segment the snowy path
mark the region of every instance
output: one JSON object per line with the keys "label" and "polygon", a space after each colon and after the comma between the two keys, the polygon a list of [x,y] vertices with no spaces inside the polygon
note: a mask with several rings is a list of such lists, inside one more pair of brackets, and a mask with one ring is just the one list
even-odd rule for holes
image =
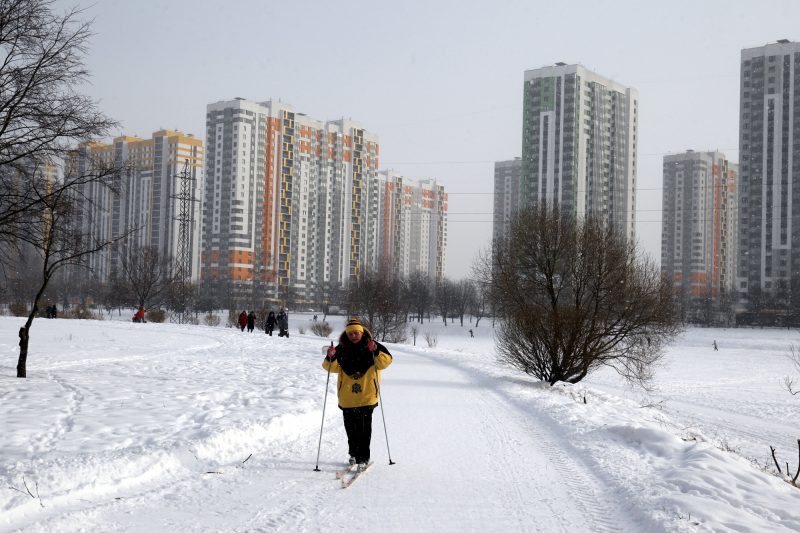
{"label": "snowy path", "polygon": [[[373,468],[348,490],[341,490],[333,474],[346,456],[346,440],[334,394],[336,377],[332,376],[319,473],[314,472],[324,375],[316,353],[298,362],[298,356],[317,351],[317,341],[299,338],[289,342],[225,331],[223,340],[206,334],[180,338],[148,354],[129,358],[106,355],[51,362],[47,380],[63,400],[40,432],[29,435],[29,453],[63,490],[42,497],[43,509],[30,502],[15,512],[15,521],[27,531],[113,530],[120,531],[276,531],[346,531],[356,519],[368,531],[633,531],[637,529],[613,501],[603,496],[616,493],[585,468],[575,450],[561,442],[551,422],[503,394],[494,381],[445,359],[396,348],[394,364],[384,374],[385,413],[394,465],[389,465],[380,408],[375,411],[373,429]],[[71,486],[51,470],[86,476],[87,462],[96,470],[94,481]],[[82,449],[80,439],[99,431],[109,449]],[[258,409],[278,401],[290,405],[272,417]],[[50,453],[72,449],[80,458],[48,460]],[[136,432],[146,432],[142,446],[126,447]],[[310,404],[299,392],[314,383],[310,393],[320,399]],[[108,428],[81,425],[98,418],[108,420]],[[137,375],[129,391],[120,380],[126,375]],[[156,380],[159,394],[140,385]],[[81,377],[88,367],[94,371],[91,383]],[[149,410],[135,418],[129,409]],[[181,412],[188,400],[193,408]],[[276,351],[265,357],[264,349]]]}
{"label": "snowy path", "polygon": [[[524,413],[486,379],[435,356],[424,356],[396,350],[398,363],[392,375],[387,370],[384,391],[385,407],[389,414],[390,442],[395,448],[396,466],[387,466],[365,478],[362,487],[355,487],[367,496],[390,481],[394,474],[402,477],[397,489],[375,499],[375,506],[381,509],[379,522],[373,525],[399,531],[403,524],[412,524],[421,530],[470,531],[603,531],[632,530],[612,502],[604,501],[601,483],[582,470],[577,456],[570,456],[571,450],[560,450],[553,435],[534,412]],[[428,521],[414,525],[414,515]]]}

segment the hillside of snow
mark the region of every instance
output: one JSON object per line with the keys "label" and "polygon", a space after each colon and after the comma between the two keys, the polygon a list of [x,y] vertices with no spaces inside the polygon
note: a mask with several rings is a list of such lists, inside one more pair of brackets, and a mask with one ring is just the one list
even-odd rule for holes
{"label": "hillside of snow", "polygon": [[[627,387],[612,371],[598,372],[581,384],[548,386],[495,363],[492,320],[482,320],[479,327],[425,322],[415,343],[387,344],[395,360],[383,374],[383,402],[373,416],[372,468],[345,491],[334,477],[348,455],[333,375],[322,420],[327,381],[320,348],[340,333],[344,317],[331,317],[335,330],[330,340],[309,335],[310,316],[293,315],[289,339],[219,327],[104,321],[36,320],[32,327],[27,379],[16,379],[18,318],[0,317],[0,531],[353,531],[419,531],[800,531],[800,490],[775,477],[769,446],[776,446],[779,459],[797,469],[800,400],[782,389],[783,377],[796,372],[786,356],[790,343],[800,343],[798,332],[760,329],[689,329],[670,347],[651,394]],[[438,345],[429,348],[424,334],[436,335]]]}

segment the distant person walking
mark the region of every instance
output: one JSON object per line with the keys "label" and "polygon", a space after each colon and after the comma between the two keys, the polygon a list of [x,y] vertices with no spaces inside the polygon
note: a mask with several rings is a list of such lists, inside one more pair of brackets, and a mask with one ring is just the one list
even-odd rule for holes
{"label": "distant person walking", "polygon": [[255,327],[256,316],[254,312],[254,311],[251,310],[247,318],[247,326],[248,332],[252,333],[254,331]]}
{"label": "distant person walking", "polygon": [[288,326],[288,315],[284,309],[281,309],[279,313],[276,318],[278,329],[279,327],[279,337],[289,337]]}
{"label": "distant person walking", "polygon": [[238,323],[241,330],[243,333],[247,326],[248,320],[248,315],[247,311],[242,311],[239,315],[238,319]]}
{"label": "distant person walking", "polygon": [[470,338],[474,338],[474,334],[472,329],[469,330]]}
{"label": "distant person walking", "polygon": [[265,325],[265,333],[271,336],[276,325],[276,317],[274,311],[270,311],[266,320]]}
{"label": "distant person walking", "polygon": [[715,339],[713,342],[713,347],[714,351],[718,351],[718,347]]}

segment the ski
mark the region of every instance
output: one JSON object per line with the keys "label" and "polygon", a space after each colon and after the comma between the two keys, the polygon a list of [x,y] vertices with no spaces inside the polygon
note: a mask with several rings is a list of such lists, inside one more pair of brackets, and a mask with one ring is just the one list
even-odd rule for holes
{"label": "ski", "polygon": [[371,462],[367,464],[365,469],[361,471],[356,470],[351,476],[345,475],[341,478],[341,484],[343,489],[348,487],[371,467],[373,463]]}
{"label": "ski", "polygon": [[345,468],[337,471],[335,475],[336,479],[341,479],[345,477],[348,473],[355,473],[357,468],[357,465],[353,464],[354,465],[349,465]]}

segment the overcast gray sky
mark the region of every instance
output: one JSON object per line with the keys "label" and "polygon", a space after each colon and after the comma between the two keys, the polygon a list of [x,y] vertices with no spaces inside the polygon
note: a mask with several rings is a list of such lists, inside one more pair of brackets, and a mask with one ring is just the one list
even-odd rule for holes
{"label": "overcast gray sky", "polygon": [[320,121],[349,116],[380,137],[381,168],[393,168],[414,179],[437,178],[450,193],[446,275],[456,279],[467,276],[476,254],[490,245],[492,221],[493,162],[521,155],[522,88],[525,70],[558,62],[577,63],[640,92],[640,121],[637,232],[642,247],[658,261],[660,257],[661,169],[663,154],[693,150],[719,150],[738,163],[739,51],[780,39],[800,40],[800,0],[722,1],[684,0],[538,1],[322,1],[100,0],[93,4],[58,0],[59,9],[78,4],[95,23],[87,61],[93,76],[89,94],[98,99],[102,110],[123,124],[125,134],[147,137],[159,128],[173,128],[204,137],[206,103],[241,97],[258,101],[279,98]]}

